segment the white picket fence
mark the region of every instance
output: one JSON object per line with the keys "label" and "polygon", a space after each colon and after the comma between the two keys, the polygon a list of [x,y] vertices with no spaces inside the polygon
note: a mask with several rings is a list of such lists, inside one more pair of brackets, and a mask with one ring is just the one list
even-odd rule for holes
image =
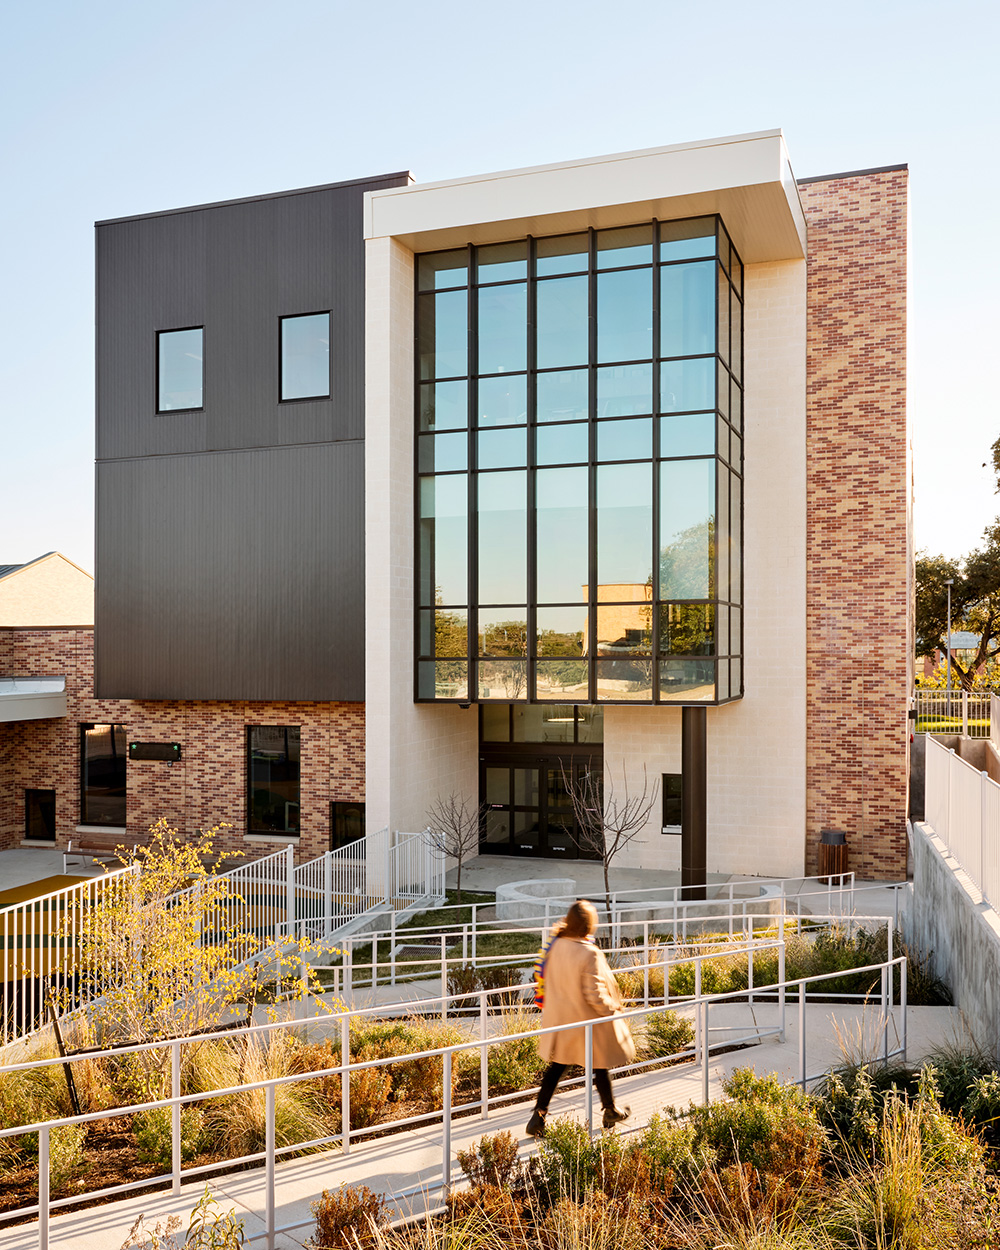
{"label": "white picket fence", "polygon": [[[380,906],[404,907],[420,899],[443,900],[445,863],[435,855],[425,834],[391,833],[385,829],[296,867],[291,846],[216,876],[201,918],[202,937],[227,934],[235,968],[297,937],[316,939],[328,937],[347,921]],[[0,910],[0,930],[6,962],[0,987],[0,1045],[6,1045],[34,1032],[45,1023],[49,991],[64,1006],[68,994],[73,1011],[94,1000],[95,970],[80,966],[80,937],[86,915],[111,892],[126,887],[137,866],[100,876]],[[205,884],[196,883],[174,898],[197,896]]]}
{"label": "white picket fence", "polygon": [[1000,911],[1000,787],[985,771],[981,772],[928,734],[926,751],[925,818],[994,909]]}

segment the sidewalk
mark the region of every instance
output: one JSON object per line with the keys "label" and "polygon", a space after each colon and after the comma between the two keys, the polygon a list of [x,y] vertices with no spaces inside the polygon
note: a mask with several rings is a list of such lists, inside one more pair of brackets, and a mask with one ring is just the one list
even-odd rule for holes
{"label": "sidewalk", "polygon": [[[438,1205],[442,1166],[442,1126],[430,1125],[378,1139],[353,1143],[346,1158],[338,1149],[276,1165],[276,1226],[309,1221],[296,1231],[276,1236],[275,1245],[283,1250],[301,1250],[312,1231],[310,1207],[324,1188],[361,1184],[391,1195],[418,1185],[426,1186],[430,1206]],[[200,1180],[183,1185],[179,1197],[165,1191],[126,1199],[73,1214],[52,1214],[49,1245],[56,1250],[118,1250],[140,1212],[155,1220],[176,1212],[185,1223],[207,1182]],[[671,1105],[681,1107],[702,1099],[702,1070],[691,1063],[616,1081],[616,1098],[633,1108],[626,1130],[642,1129],[653,1113]],[[786,1043],[769,1039],[755,1047],[721,1055],[709,1062],[710,1097],[721,1096],[722,1079],[736,1068],[752,1066],[760,1073],[774,1072],[787,1081],[799,1077],[797,1013],[794,1003],[788,1003]],[[861,1007],[812,1005],[807,1014],[807,1057],[810,1074],[827,1068],[842,1058],[836,1030],[847,1036],[878,1032],[878,1021]],[[264,1232],[265,1169],[223,1175],[207,1183],[223,1209],[232,1208],[244,1220],[248,1237]],[[520,1140],[523,1154],[537,1148],[523,1133],[530,1109],[527,1103],[491,1112],[488,1122],[478,1115],[453,1121],[452,1131],[453,1180],[462,1180],[454,1155],[487,1133],[509,1130]],[[911,1061],[962,1035],[961,1013],[950,1007],[915,1007],[908,1011],[908,1055]],[[763,1031],[777,1023],[777,1007],[760,1005],[751,1013],[746,1003],[716,1008],[710,1020],[713,1041],[725,1038],[716,1028],[748,1032],[754,1023]],[[34,1223],[2,1231],[3,1250],[36,1250],[39,1226]],[[556,1094],[550,1115],[583,1118],[584,1090],[579,1088]],[[424,1197],[420,1194],[397,1204],[400,1215],[425,1209]],[[890,1049],[895,1045],[894,1029],[890,1025]]]}

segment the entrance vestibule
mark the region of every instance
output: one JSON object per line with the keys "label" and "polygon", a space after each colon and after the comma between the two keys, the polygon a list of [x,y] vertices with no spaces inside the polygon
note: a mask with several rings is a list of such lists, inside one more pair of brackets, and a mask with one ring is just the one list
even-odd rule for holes
{"label": "entrance vestibule", "polygon": [[601,708],[572,705],[484,704],[480,706],[479,777],[480,801],[488,806],[481,837],[480,852],[537,858],[600,858],[579,845],[569,788],[586,773],[603,772],[603,713]]}

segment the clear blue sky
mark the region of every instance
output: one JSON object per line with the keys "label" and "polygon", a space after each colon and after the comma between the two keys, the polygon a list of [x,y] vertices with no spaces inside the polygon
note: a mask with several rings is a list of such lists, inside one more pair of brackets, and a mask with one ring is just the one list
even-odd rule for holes
{"label": "clear blue sky", "polygon": [[347,4],[336,0],[178,0],[156,5],[114,0],[4,4],[0,67],[2,266],[0,317],[0,562],[26,560],[54,548],[93,568],[93,221],[105,218],[404,169],[428,180],[781,126],[798,177],[907,161],[911,172],[909,394],[916,477],[917,545],[953,556],[968,551],[1000,509],[991,473],[980,467],[1000,430],[993,365],[1000,344],[996,63],[1000,10],[996,3],[848,2],[835,5],[768,2],[506,3]]}

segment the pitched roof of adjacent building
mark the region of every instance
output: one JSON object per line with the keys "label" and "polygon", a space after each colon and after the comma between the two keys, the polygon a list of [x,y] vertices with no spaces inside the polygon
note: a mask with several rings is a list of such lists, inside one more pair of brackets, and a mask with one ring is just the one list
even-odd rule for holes
{"label": "pitched roof of adjacent building", "polygon": [[60,553],[53,550],[25,563],[0,563],[0,627],[93,626],[94,579],[92,575]]}

